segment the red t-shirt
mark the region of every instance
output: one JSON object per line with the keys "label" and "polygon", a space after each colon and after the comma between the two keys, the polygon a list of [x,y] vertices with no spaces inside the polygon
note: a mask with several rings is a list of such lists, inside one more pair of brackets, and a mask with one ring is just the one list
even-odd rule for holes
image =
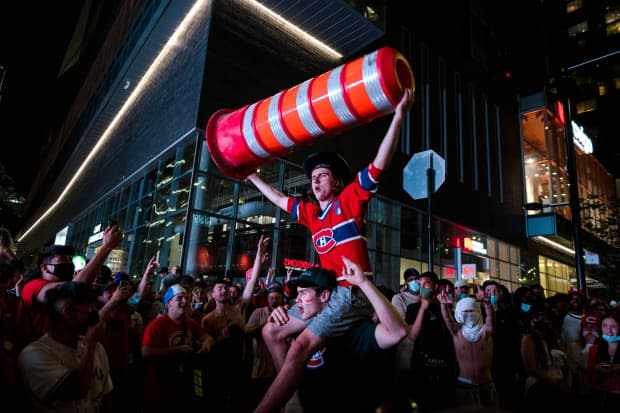
{"label": "red t-shirt", "polygon": [[48,332],[50,324],[50,318],[44,304],[37,301],[36,297],[44,287],[52,282],[42,278],[36,278],[26,283],[22,290],[22,299],[18,308],[17,317],[18,324],[24,333],[28,342],[34,341],[44,334]]}

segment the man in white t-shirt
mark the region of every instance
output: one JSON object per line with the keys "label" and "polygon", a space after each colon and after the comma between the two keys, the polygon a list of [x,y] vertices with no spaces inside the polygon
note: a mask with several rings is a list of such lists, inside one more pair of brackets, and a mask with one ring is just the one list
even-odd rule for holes
{"label": "man in white t-shirt", "polygon": [[103,323],[99,321],[96,304],[97,300],[97,292],[88,284],[70,281],[60,284],[46,292],[46,305],[50,318],[50,328],[48,333],[26,346],[19,355],[18,362],[19,371],[33,405],[33,411],[58,412],[94,412],[110,411],[110,397],[113,386],[109,371],[108,359],[104,348],[99,342],[103,335]]}

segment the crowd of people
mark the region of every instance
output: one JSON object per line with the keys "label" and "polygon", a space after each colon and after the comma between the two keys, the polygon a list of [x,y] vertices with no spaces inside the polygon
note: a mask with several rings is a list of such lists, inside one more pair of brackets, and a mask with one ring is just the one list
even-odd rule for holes
{"label": "crowd of people", "polygon": [[247,271],[245,284],[235,284],[225,277],[207,281],[184,273],[178,264],[169,271],[151,257],[138,281],[123,272],[114,273],[105,264],[108,254],[123,241],[123,230],[115,223],[105,229],[101,247],[82,269],[76,270],[72,260],[75,250],[69,245],[50,245],[41,249],[37,267],[28,273],[11,250],[9,233],[0,229],[0,355],[0,394],[21,407],[20,411],[53,412],[161,412],[193,410],[230,413],[349,411],[354,412],[498,411],[515,412],[573,408],[606,411],[620,407],[620,363],[616,355],[620,338],[620,308],[589,297],[579,288],[547,297],[542,285],[522,286],[513,292],[494,279],[478,284],[439,278],[433,271],[405,270],[399,292],[375,284],[363,230],[367,207],[398,144],[401,124],[412,103],[411,91],[406,90],[373,160],[354,176],[339,154],[324,152],[309,155],[303,165],[311,184],[308,198],[288,197],[253,173],[247,178],[272,202],[309,229],[320,263],[294,277],[292,269],[278,282],[270,255],[270,239],[265,233],[258,238],[253,266]]}

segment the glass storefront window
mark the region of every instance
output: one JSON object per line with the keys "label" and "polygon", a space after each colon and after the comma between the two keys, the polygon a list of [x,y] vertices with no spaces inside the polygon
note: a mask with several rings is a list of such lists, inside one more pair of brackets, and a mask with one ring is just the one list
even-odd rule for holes
{"label": "glass storefront window", "polygon": [[374,263],[374,281],[379,286],[384,286],[396,291],[398,290],[400,281],[403,279],[400,273],[400,257],[389,254],[376,253]]}
{"label": "glass storefront window", "polygon": [[189,204],[189,197],[191,189],[191,176],[188,174],[183,176],[179,179],[174,182],[172,189],[171,196],[171,200],[169,203],[169,208],[173,211],[177,211],[182,210],[187,208]]}
{"label": "glass storefront window", "polygon": [[401,219],[400,207],[397,205],[375,197],[370,202],[368,214],[368,220],[394,228],[400,228],[401,224],[400,217]]}
{"label": "glass storefront window", "polygon": [[190,235],[185,248],[188,248],[186,267],[186,271],[192,274],[206,274],[214,276],[224,276],[226,269],[226,265],[229,231],[233,221],[228,219],[215,217],[204,213],[196,213],[191,214],[191,226]]}
{"label": "glass storefront window", "polygon": [[567,265],[549,258],[543,256],[539,256],[540,284],[545,288],[548,297],[557,293],[566,293],[570,287],[570,280],[571,276],[574,277],[574,269]]}
{"label": "glass storefront window", "polygon": [[277,270],[286,260],[299,260],[313,263],[318,262],[311,240],[309,231],[306,227],[294,222],[286,222],[282,227],[280,234],[279,245],[279,254],[280,262],[274,264]]}
{"label": "glass storefront window", "polygon": [[[568,178],[566,163],[565,127],[552,112],[546,109],[541,109],[523,114],[521,123],[523,134],[525,181],[525,193],[526,203],[554,204],[568,202],[569,197]],[[566,208],[562,208],[557,211],[570,220],[570,211]]]}
{"label": "glass storefront window", "polygon": [[227,216],[231,216],[233,212],[234,192],[234,182],[228,179],[214,175],[199,175],[194,183],[195,195],[193,208],[208,211]]}

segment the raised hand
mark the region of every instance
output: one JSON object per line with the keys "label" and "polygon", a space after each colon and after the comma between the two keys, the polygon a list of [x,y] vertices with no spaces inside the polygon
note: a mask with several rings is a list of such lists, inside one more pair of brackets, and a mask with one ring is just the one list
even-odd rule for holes
{"label": "raised hand", "polygon": [[447,290],[442,290],[438,296],[437,297],[440,303],[443,304],[453,304],[454,302],[454,300],[449,297],[446,291]]}
{"label": "raised hand", "polygon": [[266,234],[261,234],[260,238],[259,238],[257,254],[261,257],[261,263],[263,263],[267,261],[269,257],[269,255],[267,251],[267,248],[269,244],[270,238],[265,235]]}
{"label": "raised hand", "polygon": [[359,286],[366,281],[368,281],[368,279],[364,274],[360,266],[343,255],[342,258],[344,265],[342,271],[342,276],[350,283],[356,286]]}
{"label": "raised hand", "polygon": [[413,103],[413,94],[412,89],[406,88],[401,99],[398,104],[395,110],[395,113],[400,116],[404,115],[405,113],[409,111]]}
{"label": "raised hand", "polygon": [[289,321],[288,310],[288,305],[285,305],[274,308],[268,318],[268,322],[276,323],[281,326],[285,324]]}

